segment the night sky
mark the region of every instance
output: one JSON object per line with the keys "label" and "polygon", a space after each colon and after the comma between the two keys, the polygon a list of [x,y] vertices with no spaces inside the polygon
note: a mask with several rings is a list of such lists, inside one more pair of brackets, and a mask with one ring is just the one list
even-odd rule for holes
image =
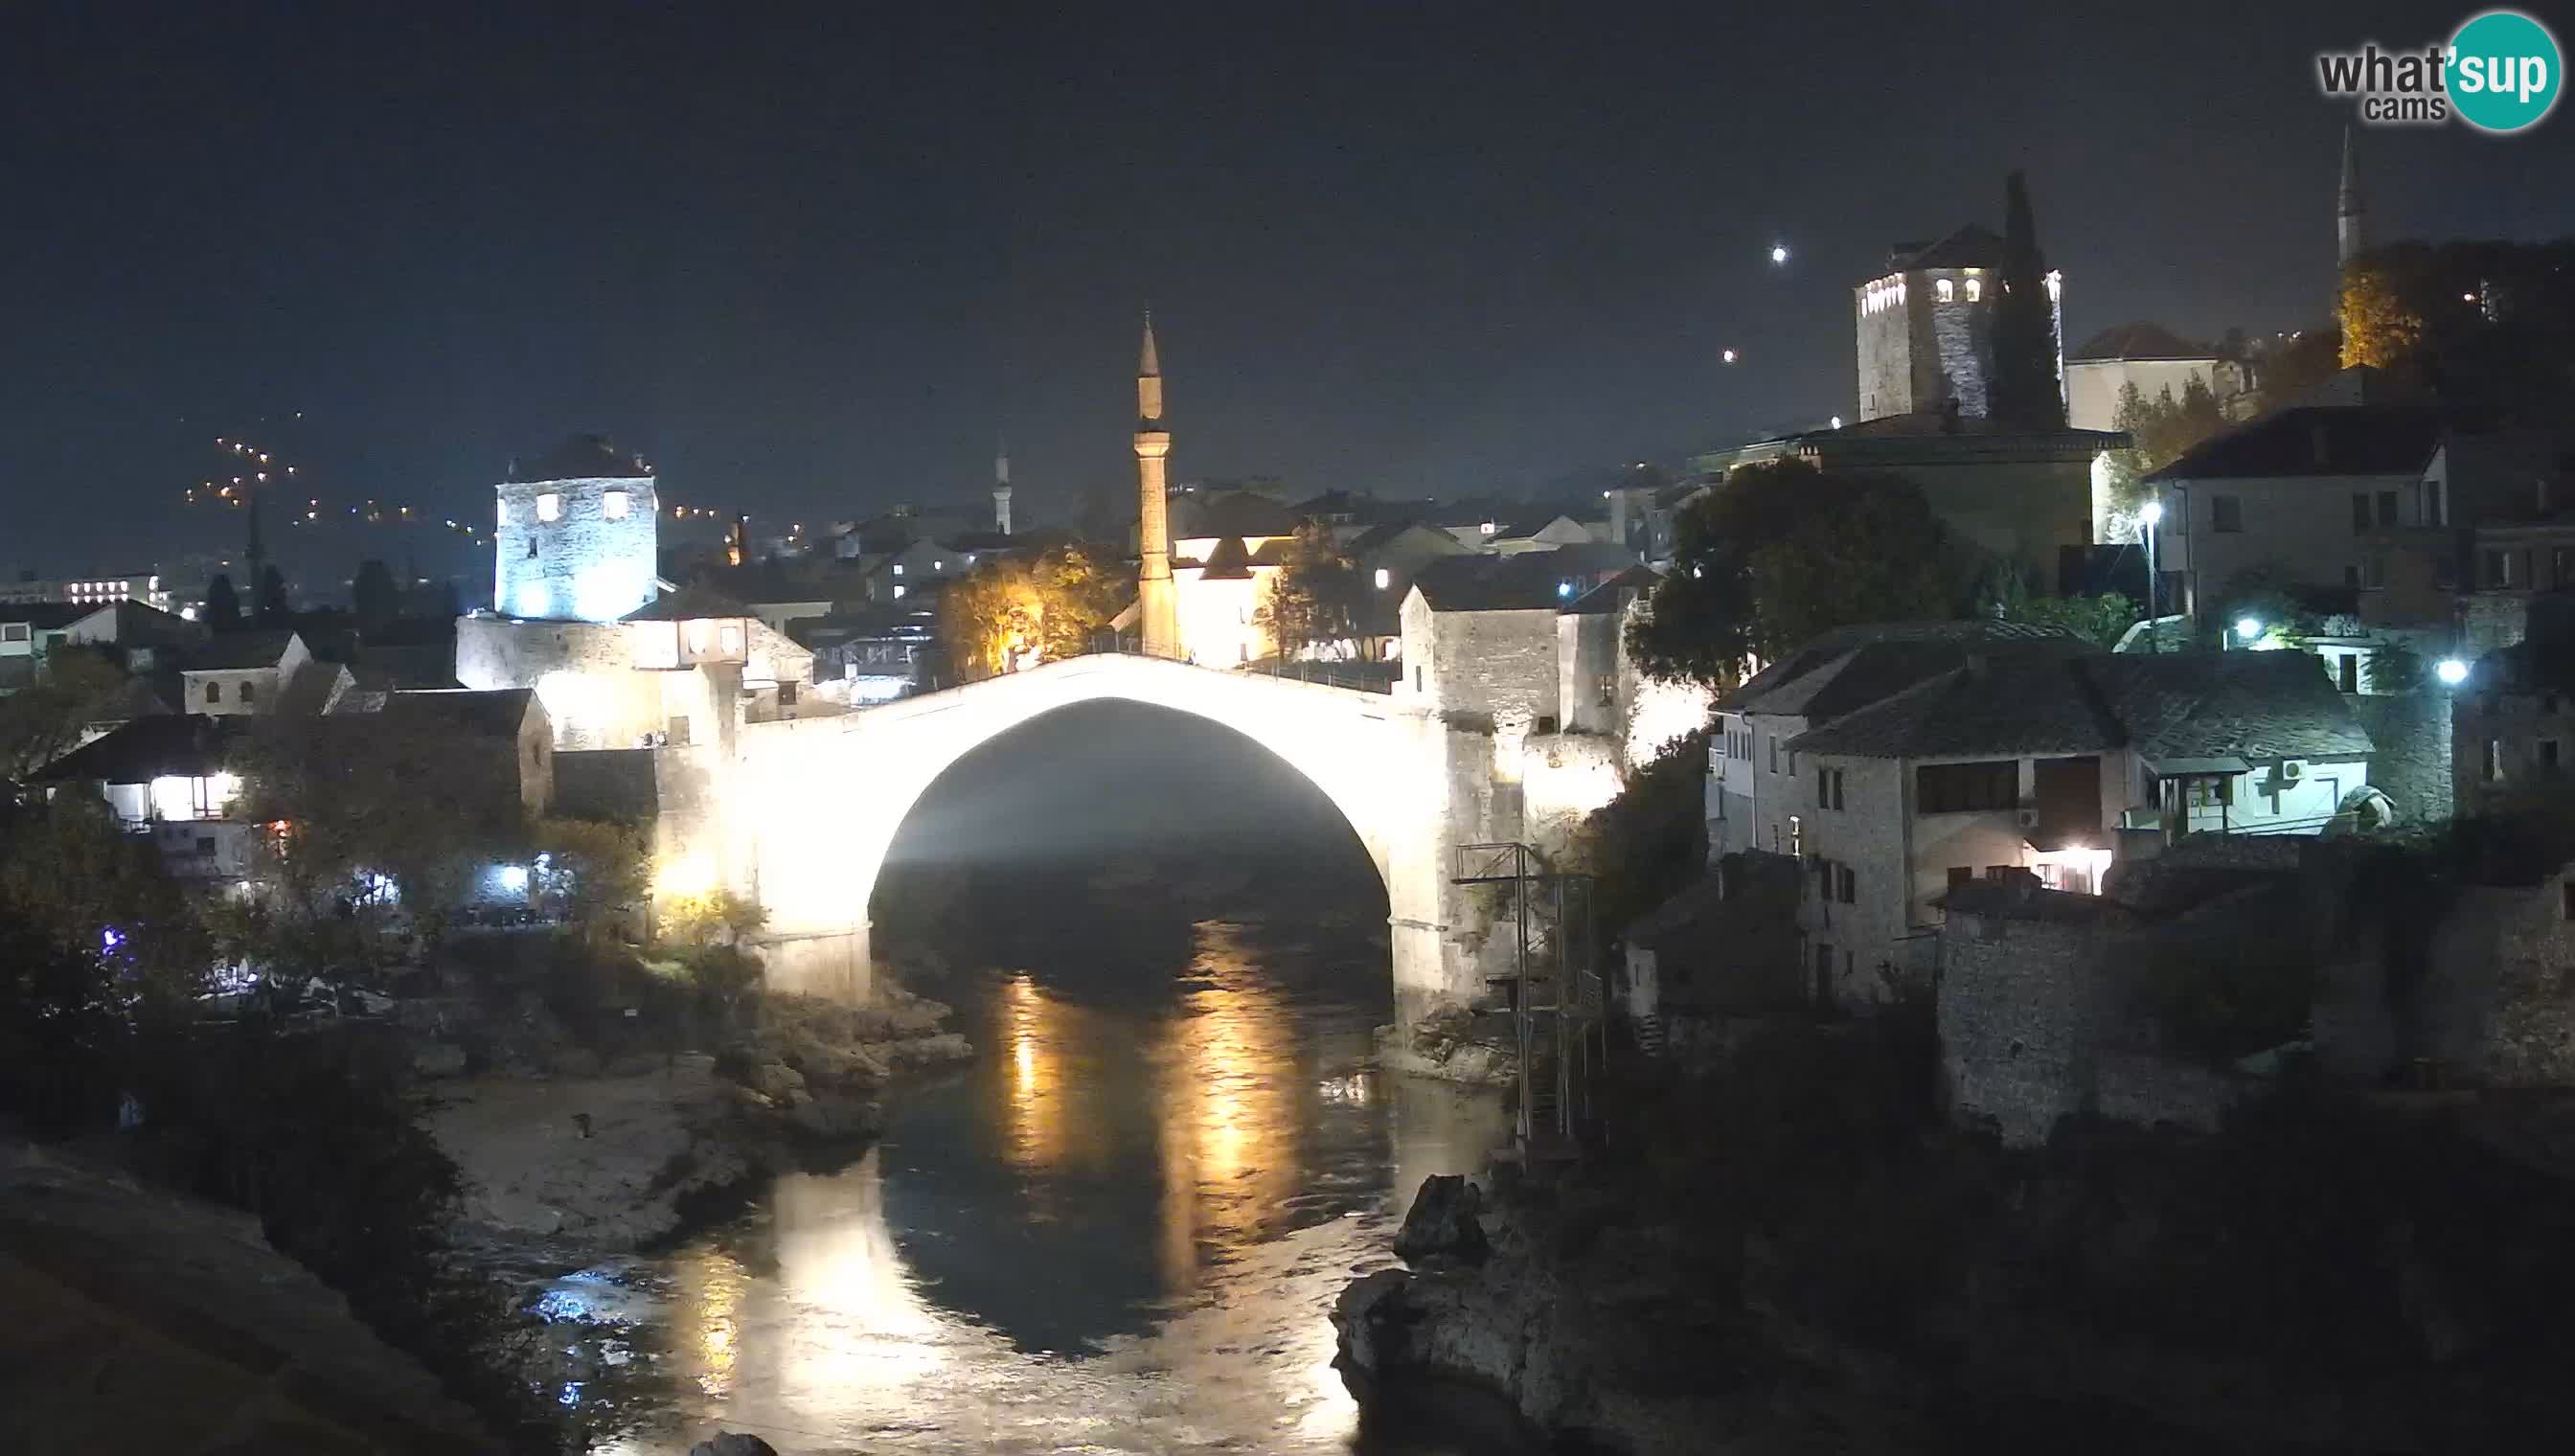
{"label": "night sky", "polygon": [[[236,538],[236,521],[180,510],[179,489],[213,468],[212,439],[303,410],[292,446],[328,506],[372,496],[481,522],[502,466],[576,428],[605,431],[659,463],[670,498],[812,523],[914,500],[982,509],[996,433],[1011,437],[1023,522],[1068,516],[1077,491],[1127,475],[1136,317],[1150,303],[1164,337],[1179,478],[1260,474],[1393,495],[1511,489],[1848,411],[1850,294],[1892,242],[2000,220],[2004,172],[2028,169],[2043,245],[2067,277],[2068,342],[2134,317],[2197,333],[2294,327],[2325,315],[2341,108],[2314,94],[2313,52],[2445,35],[2465,8],[2268,1],[2199,6],[1701,4],[1668,21],[1597,7],[1522,21],[1500,6],[1100,8],[1089,18],[943,6],[270,6],[14,8],[0,59],[0,271],[9,299],[0,362],[0,568],[76,573]],[[2575,121],[2563,108],[2534,134],[2491,140],[2458,127],[2362,134],[2376,237],[2575,233]]]}

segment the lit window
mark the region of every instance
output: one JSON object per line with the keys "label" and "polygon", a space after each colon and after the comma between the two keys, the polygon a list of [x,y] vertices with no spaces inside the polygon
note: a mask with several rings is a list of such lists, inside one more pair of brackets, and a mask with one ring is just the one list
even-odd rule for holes
{"label": "lit window", "polygon": [[903,563],[895,563],[892,568],[892,574],[899,577],[903,575],[905,569]]}
{"label": "lit window", "polygon": [[629,511],[629,494],[621,490],[611,490],[604,493],[602,499],[602,513],[605,520],[622,520],[627,518]]}
{"label": "lit window", "polygon": [[1388,569],[1379,568],[1374,571],[1373,582],[1375,589],[1380,591],[1388,589],[1390,582],[1390,574]]}
{"label": "lit window", "polygon": [[1967,302],[1972,303],[1980,301],[1981,295],[1981,279],[1969,278],[1965,283],[1965,297]]}
{"label": "lit window", "polygon": [[944,571],[944,560],[938,560],[934,559],[934,571]]}
{"label": "lit window", "polygon": [[720,630],[721,651],[727,656],[739,655],[741,651],[741,630],[738,624],[727,623]]}
{"label": "lit window", "polygon": [[536,517],[541,522],[553,522],[561,519],[562,509],[562,496],[557,493],[543,493],[536,498]]}
{"label": "lit window", "polygon": [[907,588],[899,584],[893,587],[892,595],[895,600],[901,600],[905,595]]}
{"label": "lit window", "polygon": [[1951,280],[1945,279],[1936,280],[1935,286],[1937,301],[1941,303],[1949,303],[1954,301],[1954,286]]}

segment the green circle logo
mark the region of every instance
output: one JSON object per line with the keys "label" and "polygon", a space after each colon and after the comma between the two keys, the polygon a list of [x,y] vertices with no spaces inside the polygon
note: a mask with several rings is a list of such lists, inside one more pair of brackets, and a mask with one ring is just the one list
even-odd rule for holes
{"label": "green circle logo", "polygon": [[2499,10],[2479,14],[2464,24],[2453,38],[2446,66],[2446,86],[2454,109],[2465,122],[2487,132],[2510,133],[2530,127],[2549,114],[2562,88],[2561,52],[2554,36],[2540,22],[2520,12]]}

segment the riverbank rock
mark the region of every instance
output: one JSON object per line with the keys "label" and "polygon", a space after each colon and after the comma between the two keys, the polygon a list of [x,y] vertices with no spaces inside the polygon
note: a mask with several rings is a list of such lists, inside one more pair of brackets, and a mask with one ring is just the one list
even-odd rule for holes
{"label": "riverbank rock", "polygon": [[742,1433],[723,1432],[690,1448],[690,1456],[780,1456],[773,1446],[756,1436]]}
{"label": "riverbank rock", "polygon": [[1461,1175],[1431,1175],[1423,1180],[1391,1245],[1395,1255],[1416,1264],[1441,1260],[1480,1264],[1490,1252],[1488,1241],[1477,1217],[1481,1191]]}
{"label": "riverbank rock", "polygon": [[1473,1014],[1465,1006],[1450,1002],[1427,1012],[1410,1027],[1383,1026],[1376,1033],[1378,1063],[1384,1070],[1477,1086],[1508,1086],[1515,1080],[1516,1058],[1510,1046],[1482,1038],[1476,1031]]}
{"label": "riverbank rock", "polygon": [[692,1195],[731,1187],[767,1169],[766,1155],[732,1125],[734,1107],[708,1056],[685,1053],[647,1074],[618,1077],[528,1079],[492,1076],[448,1084],[440,1101],[423,1113],[422,1123],[458,1166],[466,1184],[465,1222],[501,1241],[538,1240],[592,1254],[626,1252],[681,1227],[681,1202]]}

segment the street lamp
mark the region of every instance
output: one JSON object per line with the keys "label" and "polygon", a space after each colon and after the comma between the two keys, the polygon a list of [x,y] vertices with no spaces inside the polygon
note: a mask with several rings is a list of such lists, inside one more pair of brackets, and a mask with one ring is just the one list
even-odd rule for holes
{"label": "street lamp", "polygon": [[2250,643],[2261,635],[2263,624],[2257,619],[2247,616],[2238,619],[2234,625],[2237,635],[2242,642]]}
{"label": "street lamp", "polygon": [[2438,682],[2447,687],[2456,687],[2464,683],[2469,674],[2468,664],[2457,658],[2445,658],[2436,665],[2435,672]]}

